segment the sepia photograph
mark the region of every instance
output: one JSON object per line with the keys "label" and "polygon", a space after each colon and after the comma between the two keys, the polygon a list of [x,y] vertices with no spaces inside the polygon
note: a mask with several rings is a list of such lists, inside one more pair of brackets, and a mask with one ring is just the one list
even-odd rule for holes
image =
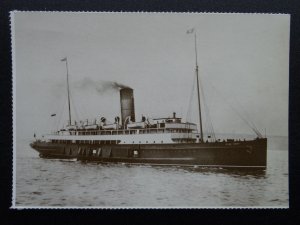
{"label": "sepia photograph", "polygon": [[85,12],[10,11],[11,25],[13,76],[13,185],[12,208],[18,209],[35,208],[108,208],[289,208],[288,131],[290,14],[218,13]]}

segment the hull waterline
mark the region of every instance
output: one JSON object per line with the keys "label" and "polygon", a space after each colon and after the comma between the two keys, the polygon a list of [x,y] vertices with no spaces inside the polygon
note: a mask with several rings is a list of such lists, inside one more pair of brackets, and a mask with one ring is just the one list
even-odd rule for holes
{"label": "hull waterline", "polygon": [[66,159],[75,159],[86,162],[113,163],[139,164],[162,165],[198,166],[211,167],[244,168],[254,168],[265,169],[267,156],[267,140],[263,138],[247,141],[224,142],[204,143],[193,143],[171,144],[120,144],[103,145],[95,144],[73,144],[51,143],[36,141],[30,144],[32,148],[39,152],[41,158]]}

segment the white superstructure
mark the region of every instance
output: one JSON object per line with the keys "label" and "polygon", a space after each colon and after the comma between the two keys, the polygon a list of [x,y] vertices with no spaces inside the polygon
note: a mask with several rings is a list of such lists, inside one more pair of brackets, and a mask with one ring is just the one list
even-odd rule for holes
{"label": "white superstructure", "polygon": [[[147,123],[142,122],[130,123],[131,126],[127,126],[127,129],[117,129],[118,126],[112,127],[116,129],[106,130],[101,127],[101,128],[90,130],[77,129],[67,130],[61,130],[52,134],[46,135],[45,139],[50,142],[67,143],[76,143],[105,144],[154,144],[171,143],[192,142],[196,142],[198,140],[199,136],[196,125],[192,123],[181,123],[180,118],[176,118],[172,119],[169,118],[165,119],[161,119],[153,120],[155,127],[150,129]],[[137,127],[141,129],[131,129]]]}

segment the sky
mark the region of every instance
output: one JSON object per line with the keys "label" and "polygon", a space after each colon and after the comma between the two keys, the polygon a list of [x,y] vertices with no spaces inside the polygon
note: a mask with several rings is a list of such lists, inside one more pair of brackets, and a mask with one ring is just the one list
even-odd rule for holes
{"label": "sky", "polygon": [[[253,133],[241,117],[254,123],[260,132],[266,131],[268,135],[288,136],[288,90],[289,68],[289,39],[290,15],[252,14],[166,13],[77,13],[55,12],[12,12],[13,51],[15,104],[14,110],[17,140],[32,138],[34,133],[40,136],[63,126],[67,121],[66,65],[60,60],[67,56],[70,82],[72,117],[78,120],[99,118],[103,116],[112,122],[120,113],[120,102],[118,90],[103,88],[110,82],[116,82],[134,88],[136,119],[140,120],[142,115],[153,118],[171,116],[174,111],[180,117],[191,122],[198,123],[197,101],[195,87],[195,58],[193,34],[186,34],[187,29],[195,28],[197,35],[197,42],[199,74],[204,95],[202,101],[203,117],[204,121],[209,121],[206,112],[208,111],[216,133]],[[204,122],[204,130],[206,129],[208,122]],[[50,116],[55,113],[55,117]]]}

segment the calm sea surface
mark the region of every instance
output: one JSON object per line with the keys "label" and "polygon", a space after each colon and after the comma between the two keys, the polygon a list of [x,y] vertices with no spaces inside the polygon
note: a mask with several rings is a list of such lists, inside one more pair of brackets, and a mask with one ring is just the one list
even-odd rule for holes
{"label": "calm sea surface", "polygon": [[90,163],[86,164],[75,161],[52,160],[39,158],[37,153],[29,147],[29,142],[17,142],[16,173],[16,188],[15,207],[34,207],[39,206],[48,207],[83,207],[87,206],[100,207],[237,207],[288,207],[288,151],[282,147],[282,139],[277,146],[275,140],[268,149],[268,167],[266,171],[257,172],[206,168],[194,168],[147,166],[132,166],[120,164],[103,165]]}

